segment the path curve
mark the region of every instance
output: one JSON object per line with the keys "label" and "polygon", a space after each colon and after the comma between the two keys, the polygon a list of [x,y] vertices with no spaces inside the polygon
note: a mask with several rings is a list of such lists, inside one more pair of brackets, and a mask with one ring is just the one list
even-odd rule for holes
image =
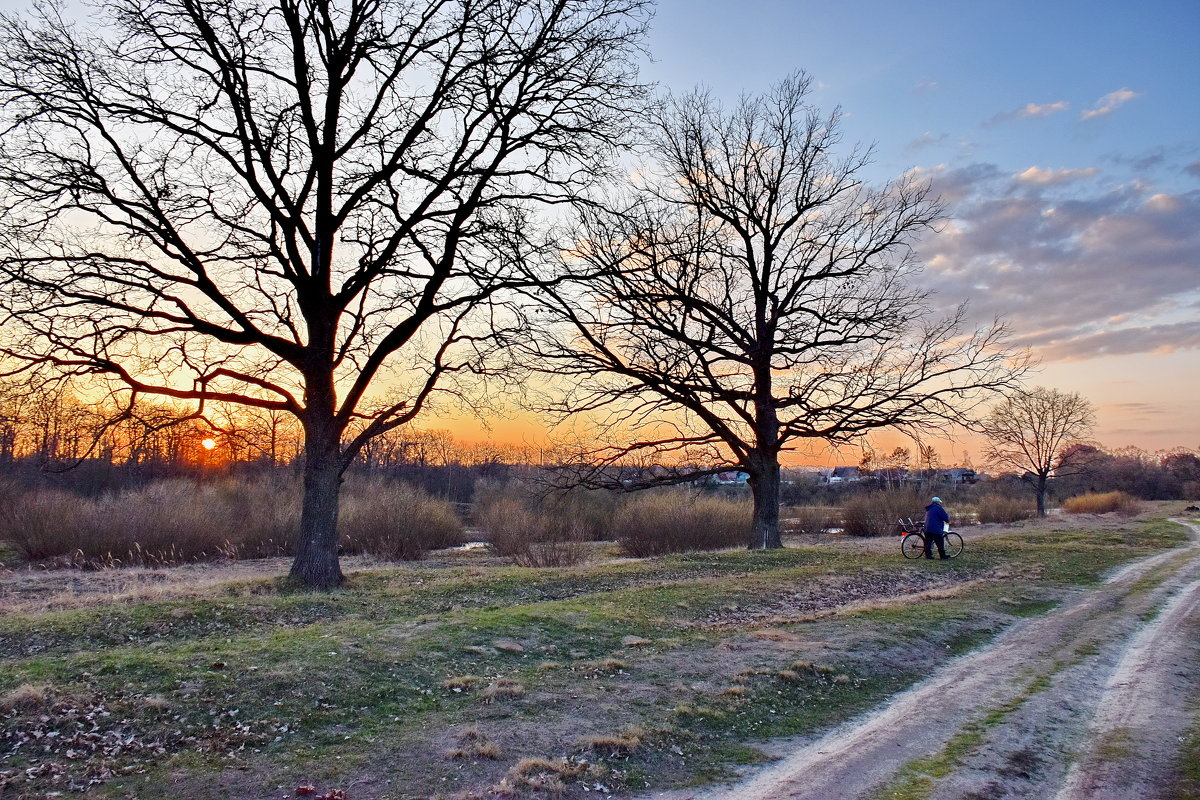
{"label": "path curve", "polygon": [[[1001,797],[1047,798],[1059,791],[1056,800],[1152,798],[1154,780],[1161,777],[1160,765],[1148,762],[1140,749],[1179,734],[1187,719],[1164,720],[1161,701],[1196,680],[1188,664],[1196,649],[1195,635],[1186,633],[1200,620],[1200,526],[1176,518],[1190,530],[1190,544],[1134,562],[1111,575],[1106,582],[1053,612],[1015,624],[988,646],[953,661],[926,680],[891,699],[879,709],[842,725],[738,785],[695,794],[695,800],[814,800],[873,797],[905,762],[939,753],[953,735],[987,711],[1023,703],[1048,676],[1059,676],[1065,684],[1049,690],[1082,698],[1085,709],[1096,708],[1094,716],[1080,710],[1063,725],[1076,728],[1063,739],[1093,743],[1073,765],[1073,747],[1064,747],[1056,762],[1042,768],[1043,781],[1024,794],[992,785]],[[1157,569],[1169,569],[1176,559],[1180,566],[1149,593],[1134,584]],[[1070,669],[1096,641],[1109,642],[1090,668]],[[1123,760],[1101,746],[1116,731],[1130,742]],[[959,797],[966,786],[946,786],[932,796]],[[962,781],[975,780],[988,769],[985,763]]]}

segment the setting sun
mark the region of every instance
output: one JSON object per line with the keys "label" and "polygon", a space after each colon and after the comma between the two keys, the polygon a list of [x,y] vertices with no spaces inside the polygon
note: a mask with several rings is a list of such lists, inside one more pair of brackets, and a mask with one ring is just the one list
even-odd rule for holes
{"label": "setting sun", "polygon": [[207,450],[211,450],[216,449],[217,443],[214,439],[210,438],[205,438],[201,443],[202,447]]}

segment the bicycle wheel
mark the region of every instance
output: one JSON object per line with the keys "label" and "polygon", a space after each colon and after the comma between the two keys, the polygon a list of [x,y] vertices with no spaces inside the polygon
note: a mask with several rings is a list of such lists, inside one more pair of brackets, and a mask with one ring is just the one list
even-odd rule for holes
{"label": "bicycle wheel", "polygon": [[921,558],[924,554],[925,539],[920,534],[914,533],[906,534],[902,539],[901,547],[903,555],[907,558],[912,559]]}
{"label": "bicycle wheel", "polygon": [[960,535],[956,533],[951,532],[944,534],[944,545],[947,558],[955,558],[963,552],[964,544]]}

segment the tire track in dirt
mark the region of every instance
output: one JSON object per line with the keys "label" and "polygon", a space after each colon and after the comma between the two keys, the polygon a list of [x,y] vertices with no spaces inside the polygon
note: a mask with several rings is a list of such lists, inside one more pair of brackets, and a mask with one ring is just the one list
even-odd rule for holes
{"label": "tire track in dirt", "polygon": [[[1046,798],[1064,784],[1068,771],[1083,738],[1099,729],[1113,731],[1155,723],[1163,692],[1177,690],[1180,679],[1154,649],[1174,636],[1181,654],[1187,647],[1181,628],[1195,621],[1200,593],[1200,528],[1189,525],[1193,540],[1189,545],[1149,557],[1117,571],[1103,584],[1053,612],[1014,625],[989,646],[954,661],[868,715],[846,723],[739,785],[693,795],[698,800],[812,800],[884,796],[882,789],[907,762],[940,754],[950,740],[965,730],[973,730],[980,741],[945,780],[925,782],[930,797]],[[1150,590],[1136,584],[1156,571],[1170,569],[1174,559],[1180,560],[1172,575]],[[1075,771],[1086,776],[1090,760],[1112,758],[1111,748],[1094,750]],[[1062,795],[1060,800],[1097,797],[1091,781],[1083,781],[1079,793]],[[1167,604],[1150,623],[1142,621],[1162,602]],[[1129,761],[1140,758],[1136,745],[1129,749]],[[1132,703],[1139,711],[1117,712]],[[1149,796],[1114,794],[1113,798]]]}
{"label": "tire track in dirt", "polygon": [[[1143,754],[1169,751],[1191,722],[1182,701],[1189,691],[1197,647],[1196,623],[1200,618],[1200,580],[1194,580],[1168,600],[1153,621],[1146,625],[1132,640],[1103,692],[1087,733],[1093,744],[1071,768],[1055,800],[1143,800],[1161,791],[1162,765]],[[1194,538],[1200,538],[1200,526],[1184,522],[1192,531]]]}

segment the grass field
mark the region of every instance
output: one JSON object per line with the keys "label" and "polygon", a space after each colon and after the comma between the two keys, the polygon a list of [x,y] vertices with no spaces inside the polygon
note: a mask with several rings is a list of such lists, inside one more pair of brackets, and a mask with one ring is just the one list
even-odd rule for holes
{"label": "grass field", "polygon": [[210,583],[142,599],[77,603],[78,607],[7,614],[0,621],[0,793],[5,800],[86,789],[89,796],[119,798],[282,798],[310,786],[317,797],[339,789],[349,798],[593,797],[709,782],[773,757],[783,737],[809,736],[882,701],[948,659],[984,644],[1019,617],[1040,614],[1119,563],[1183,542],[1181,529],[1162,520],[1096,520],[1035,523],[969,541],[965,557],[946,562],[904,561],[894,539],[849,542],[832,536],[772,552],[724,551],[548,570],[503,566],[474,550],[426,564],[357,571],[343,591],[329,594],[297,593],[275,578]]}

